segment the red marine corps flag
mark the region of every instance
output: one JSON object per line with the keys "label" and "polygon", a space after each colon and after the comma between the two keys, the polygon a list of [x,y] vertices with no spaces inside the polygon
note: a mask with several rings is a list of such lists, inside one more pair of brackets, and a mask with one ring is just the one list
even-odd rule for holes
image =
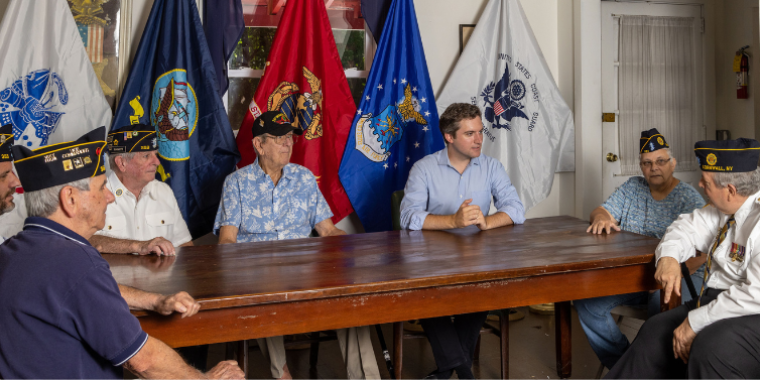
{"label": "red marine corps flag", "polygon": [[351,95],[329,22],[324,0],[289,0],[277,29],[264,73],[237,136],[237,145],[242,157],[237,167],[251,164],[255,158],[252,143],[251,127],[255,118],[265,111],[281,110],[294,126],[300,127],[304,132],[294,145],[291,162],[305,166],[316,176],[319,187],[334,215],[332,220],[336,223],[354,211],[337,174],[353,119],[357,110]]}

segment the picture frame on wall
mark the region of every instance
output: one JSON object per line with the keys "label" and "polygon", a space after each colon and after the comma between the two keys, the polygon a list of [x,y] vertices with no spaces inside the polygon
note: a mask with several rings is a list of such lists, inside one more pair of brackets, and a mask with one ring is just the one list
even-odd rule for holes
{"label": "picture frame on wall", "polygon": [[459,24],[460,56],[470,37],[476,26],[476,24]]}
{"label": "picture frame on wall", "polygon": [[107,101],[114,111],[126,79],[131,44],[132,0],[67,0],[86,51]]}

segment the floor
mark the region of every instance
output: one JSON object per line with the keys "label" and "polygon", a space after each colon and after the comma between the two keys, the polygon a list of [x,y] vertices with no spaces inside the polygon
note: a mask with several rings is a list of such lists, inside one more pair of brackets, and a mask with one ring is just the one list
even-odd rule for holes
{"label": "floor", "polygon": [[[557,379],[555,360],[554,317],[530,313],[527,308],[519,308],[525,315],[524,319],[510,323],[510,378],[535,379]],[[346,373],[336,340],[320,344],[319,358],[317,368],[312,372],[309,367],[309,349],[288,349],[287,354],[288,365],[294,378],[299,379],[313,378],[328,379],[346,378]],[[596,378],[600,363],[588,343],[573,308],[572,321],[572,378]],[[436,368],[427,339],[413,339],[404,341],[403,378],[420,379]],[[491,334],[482,334],[480,357],[476,360],[473,371],[477,378],[500,378],[499,349],[499,338]],[[271,378],[268,364],[255,346],[250,352],[250,378]],[[379,342],[373,330],[373,340],[379,367],[383,378],[390,378],[381,353]],[[224,358],[224,345],[213,345],[209,352],[209,364],[216,363]],[[627,322],[623,327],[623,331],[630,337],[637,331],[640,324]],[[383,325],[385,340],[391,346],[392,325]]]}

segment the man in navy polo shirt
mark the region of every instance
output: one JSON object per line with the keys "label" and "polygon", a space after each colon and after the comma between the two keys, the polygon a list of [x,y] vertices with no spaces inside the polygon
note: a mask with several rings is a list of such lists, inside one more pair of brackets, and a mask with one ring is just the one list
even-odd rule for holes
{"label": "man in navy polo shirt", "polygon": [[115,199],[107,188],[103,156],[105,130],[101,127],[72,142],[56,144],[31,151],[22,146],[13,146],[13,153],[20,180],[26,192],[25,200],[29,217],[25,220],[24,230],[0,245],[0,343],[0,378],[123,378],[122,365],[142,378],[243,378],[243,373],[234,361],[222,362],[205,375],[186,364],[178,354],[165,344],[142,331],[138,320],[129,312],[130,308],[153,310],[167,315],[177,310],[187,316],[197,313],[199,306],[186,292],[164,296],[117,285],[107,263],[87,239],[104,226],[106,206]]}

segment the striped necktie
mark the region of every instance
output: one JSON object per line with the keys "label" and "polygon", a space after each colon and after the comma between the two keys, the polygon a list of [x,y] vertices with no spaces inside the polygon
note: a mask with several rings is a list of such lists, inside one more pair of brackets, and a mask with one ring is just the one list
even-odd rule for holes
{"label": "striped necktie", "polygon": [[700,307],[701,303],[701,299],[705,290],[709,276],[711,272],[711,267],[713,255],[718,246],[725,240],[727,234],[730,229],[735,223],[734,215],[732,214],[729,218],[726,224],[723,226],[715,240],[715,242],[712,247],[708,255],[705,268],[703,282],[701,288],[699,297],[696,306]]}

